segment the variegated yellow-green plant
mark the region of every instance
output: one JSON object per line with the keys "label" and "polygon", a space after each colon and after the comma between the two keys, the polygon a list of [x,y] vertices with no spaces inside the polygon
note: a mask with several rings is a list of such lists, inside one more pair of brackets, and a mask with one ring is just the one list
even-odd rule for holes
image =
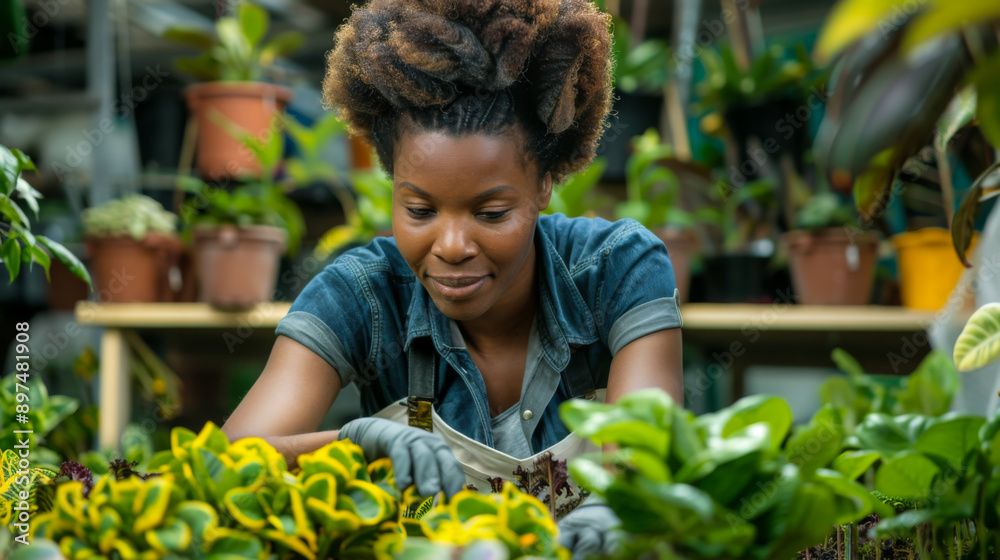
{"label": "variegated yellow-green plant", "polygon": [[[439,504],[421,517],[419,524],[422,536],[391,534],[381,538],[375,548],[376,557],[380,560],[395,558],[452,558],[460,548],[466,551],[462,558],[468,557],[473,547],[482,547],[482,557],[505,557],[514,559],[524,557],[570,559],[570,552],[558,544],[556,523],[549,514],[548,507],[539,500],[518,490],[508,481],[500,493],[484,495],[471,490],[462,491],[445,504]],[[481,557],[474,553],[472,557]]]}
{"label": "variegated yellow-green plant", "polygon": [[35,539],[44,539],[57,543],[63,556],[68,560],[117,557],[125,559],[156,560],[167,557],[203,558],[225,554],[262,559],[265,548],[260,539],[247,532],[221,527],[215,510],[206,503],[185,499],[182,489],[167,477],[155,477],[145,481],[135,476],[120,480],[106,476],[99,479],[85,498],[83,484],[77,480],[63,483],[57,486],[53,509],[34,518]]}
{"label": "variegated yellow-green plant", "polygon": [[[37,466],[31,466],[29,460],[27,470],[20,467],[22,458],[14,449],[4,449],[0,458],[0,525],[6,526],[13,522],[17,522],[21,511],[25,511],[30,518],[36,510],[35,495],[37,483],[55,475],[55,471],[45,467]],[[25,492],[27,496],[26,500],[21,499]]]}
{"label": "variegated yellow-green plant", "polygon": [[218,510],[225,526],[256,534],[263,540],[266,551],[280,557],[326,558],[331,555],[343,558],[370,558],[373,543],[383,533],[400,531],[398,520],[398,495],[391,494],[391,471],[386,460],[366,464],[361,449],[347,441],[338,441],[299,457],[299,468],[289,473],[284,457],[261,438],[245,438],[230,444],[224,432],[209,422],[199,434],[177,427],[171,434],[171,450],[158,453],[150,463],[150,470],[159,471],[176,482],[186,496],[206,502]]}
{"label": "variegated yellow-green plant", "polygon": [[1000,303],[991,303],[983,306],[972,315],[963,329],[956,342],[954,350],[954,360],[958,371],[962,372],[977,369],[995,361],[1000,357]]}

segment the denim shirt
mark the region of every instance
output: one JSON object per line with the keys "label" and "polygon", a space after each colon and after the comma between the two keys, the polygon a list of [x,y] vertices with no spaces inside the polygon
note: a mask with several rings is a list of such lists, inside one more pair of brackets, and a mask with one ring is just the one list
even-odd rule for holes
{"label": "denim shirt", "polygon": [[[629,219],[612,222],[598,218],[570,218],[557,214],[539,216],[535,234],[539,306],[536,324],[542,355],[518,402],[524,432],[535,454],[569,435],[557,412],[561,403],[607,385],[611,360],[623,346],[649,333],[682,326],[671,260],[662,242],[638,222]],[[362,412],[368,416],[408,396],[407,352],[415,339],[429,337],[439,357],[435,374],[436,411],[446,423],[470,438],[494,448],[486,390],[482,376],[464,346],[453,346],[451,320],[440,312],[401,255],[393,238],[378,238],[367,245],[346,252],[312,278],[278,325],[275,333],[293,338],[325,359],[339,374],[343,384],[355,383],[360,391]]]}

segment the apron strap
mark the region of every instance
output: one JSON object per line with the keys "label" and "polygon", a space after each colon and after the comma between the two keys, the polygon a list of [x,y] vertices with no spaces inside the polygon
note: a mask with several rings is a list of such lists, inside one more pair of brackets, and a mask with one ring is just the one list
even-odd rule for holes
{"label": "apron strap", "polygon": [[413,340],[408,351],[408,393],[407,404],[409,425],[429,431],[433,431],[432,408],[435,401],[435,380],[437,361],[437,354],[435,350],[427,347],[426,338]]}

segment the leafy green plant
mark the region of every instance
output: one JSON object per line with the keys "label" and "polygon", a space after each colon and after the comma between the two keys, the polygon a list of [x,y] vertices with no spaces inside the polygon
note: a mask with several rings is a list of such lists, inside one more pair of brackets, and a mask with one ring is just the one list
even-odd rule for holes
{"label": "leafy green plant", "polygon": [[804,47],[798,44],[794,49],[793,56],[789,57],[789,49],[779,45],[773,45],[763,51],[751,61],[749,68],[743,69],[738,62],[731,46],[726,43],[717,49],[703,49],[701,58],[707,77],[695,86],[700,99],[700,107],[723,114],[730,108],[740,106],[751,106],[769,99],[781,97],[799,98],[814,85],[821,81],[823,73],[816,69]]}
{"label": "leafy green plant", "polygon": [[389,533],[381,537],[374,549],[379,558],[455,558],[460,551],[462,558],[554,558],[569,560],[569,551],[558,545],[556,524],[549,515],[548,508],[536,498],[518,491],[512,483],[507,482],[499,493],[484,495],[472,490],[465,490],[456,495],[446,504],[440,504],[421,517],[417,535],[406,535],[399,533]]}
{"label": "leafy green plant", "polygon": [[610,198],[605,197],[595,198],[594,191],[608,165],[606,158],[597,157],[586,169],[575,174],[569,178],[562,184],[553,189],[549,205],[542,213],[547,214],[562,213],[569,217],[576,217],[583,216],[592,217],[596,216],[595,209],[610,204]]}
{"label": "leafy green plant", "polygon": [[596,458],[579,458],[570,464],[571,475],[605,500],[622,520],[633,549],[623,556],[655,549],[687,559],[716,558],[784,559],[809,546],[824,541],[832,526],[862,519],[879,507],[864,488],[834,469],[824,468],[832,453],[814,460],[813,446],[820,441],[816,425],[843,435],[836,410],[821,411],[827,420],[794,432],[787,447],[781,447],[793,422],[790,408],[782,399],[761,395],[748,397],[717,413],[696,417],[676,405],[662,390],[646,390],[628,394],[613,405],[577,400],[565,402],[559,413],[572,431],[599,444],[615,443],[620,449],[611,459],[619,470],[613,474]]}
{"label": "leafy green plant", "polygon": [[[823,156],[822,166],[836,188],[853,190],[857,210],[866,218],[878,217],[887,205],[897,179],[907,184],[927,166],[913,157],[927,145],[932,145],[936,156],[946,217],[952,226],[953,241],[959,258],[964,262],[972,238],[974,220],[982,201],[996,194],[996,187],[985,187],[982,180],[998,168],[989,156],[970,169],[970,174],[979,176],[952,219],[952,191],[948,152],[958,151],[951,141],[957,131],[975,120],[986,142],[1000,147],[1000,121],[996,117],[1000,108],[997,79],[1000,74],[1000,55],[994,29],[1000,18],[1000,7],[996,3],[932,2],[916,12],[903,0],[890,0],[874,6],[862,0],[846,0],[838,4],[827,19],[817,43],[817,58],[821,63],[837,58],[840,66],[817,139],[817,153]],[[989,152],[981,146],[970,149],[978,153]]]}
{"label": "leafy green plant", "polygon": [[[733,254],[745,251],[757,237],[760,227],[768,221],[765,209],[774,204],[776,189],[775,183],[765,179],[748,182],[738,188],[731,185],[728,181],[719,179],[715,182],[707,194],[714,203],[715,207],[707,207],[699,210],[699,216],[703,217],[704,221],[717,227],[721,232],[720,251],[726,254]],[[756,205],[756,212],[746,210],[749,205]]]}
{"label": "leafy green plant", "polygon": [[630,218],[635,219],[648,228],[653,228],[669,226],[688,227],[695,225],[696,217],[704,217],[704,214],[693,214],[680,208],[680,184],[675,174],[663,164],[663,160],[673,157],[672,145],[661,141],[659,132],[651,127],[643,135],[634,137],[631,141],[632,152],[626,163],[626,186],[627,200],[615,206],[615,219]]}
{"label": "leafy green plant", "polygon": [[239,2],[236,16],[223,16],[216,21],[214,32],[208,32],[200,28],[176,27],[167,30],[164,34],[166,38],[203,51],[199,56],[181,58],[175,61],[176,68],[203,81],[259,81],[278,57],[285,56],[299,48],[304,40],[301,33],[290,31],[276,35],[266,43],[262,42],[268,31],[270,19],[266,10],[246,0]]}
{"label": "leafy green plant", "polygon": [[[189,176],[179,177],[178,187],[196,196],[195,204],[185,205],[181,218],[190,226],[227,224],[242,227],[264,225],[284,228],[288,233],[288,252],[292,257],[298,252],[305,227],[304,218],[298,206],[287,195],[285,191],[295,186],[278,182],[275,177],[283,159],[284,147],[283,122],[280,117],[276,117],[268,133],[260,137],[254,136],[230,122],[220,119],[217,123],[234,136],[253,154],[262,169],[257,177],[248,177],[246,181],[231,190],[221,187],[212,186],[198,178]],[[202,212],[195,211],[200,207]]]}
{"label": "leafy green plant", "polygon": [[100,205],[84,210],[82,217],[85,236],[96,237],[106,237],[124,235],[141,242],[150,232],[171,236],[176,234],[177,216],[164,208],[159,202],[145,195],[130,194],[118,199],[112,199]]}
{"label": "leafy green plant", "polygon": [[965,325],[956,342],[954,352],[954,359],[957,369],[962,372],[977,369],[993,362],[1000,357],[1000,303],[991,303],[982,306],[974,312]]}
{"label": "leafy green plant", "polygon": [[[63,395],[49,395],[45,385],[35,377],[20,377],[14,372],[0,380],[0,424],[7,427],[15,427],[0,434],[0,448],[5,450],[16,449],[20,442],[26,441],[34,463],[39,465],[46,464],[53,467],[57,466],[60,461],[56,455],[42,446],[50,432],[78,408],[80,401]],[[19,405],[30,404],[26,412],[18,412]],[[28,431],[28,434],[14,434],[13,429]]]}
{"label": "leafy green plant", "polygon": [[[21,203],[25,204],[37,220],[39,209],[38,200],[43,196],[29,184],[21,175],[24,171],[35,171],[35,165],[23,152],[0,145],[0,256],[8,272],[11,283],[19,274],[22,262],[32,266],[36,263],[42,266],[48,276],[52,255],[61,262],[75,275],[92,287],[91,279],[87,270],[77,257],[63,246],[45,236],[32,233],[28,216],[21,207]],[[15,195],[21,202],[15,200]]]}
{"label": "leafy green plant", "polygon": [[613,38],[614,84],[617,89],[632,94],[661,95],[664,86],[669,80],[671,64],[671,50],[667,41],[662,39],[646,39],[633,46],[633,35],[629,25],[624,19],[616,16],[613,19]]}
{"label": "leafy green plant", "polygon": [[865,373],[860,364],[846,352],[838,348],[832,352],[831,359],[846,376],[834,376],[827,379],[820,387],[821,402],[835,407],[842,411],[848,435],[854,434],[854,427],[872,414],[898,415],[913,414],[940,416],[947,412],[959,389],[959,378],[947,355],[935,350],[922,360],[914,372],[904,378],[880,376]]}
{"label": "leafy green plant", "polygon": [[366,243],[379,234],[391,230],[393,181],[378,165],[371,169],[351,171],[348,178],[358,198],[353,210],[345,208],[347,212],[347,223],[333,228],[323,234],[315,249],[315,256],[322,260],[352,244],[359,243]]}

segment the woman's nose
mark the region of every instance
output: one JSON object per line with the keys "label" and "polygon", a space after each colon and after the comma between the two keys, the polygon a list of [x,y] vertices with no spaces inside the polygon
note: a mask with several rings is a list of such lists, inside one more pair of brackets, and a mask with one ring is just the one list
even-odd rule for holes
{"label": "woman's nose", "polygon": [[447,262],[456,264],[475,256],[478,252],[478,247],[470,233],[468,225],[461,220],[442,220],[432,249],[432,254]]}

